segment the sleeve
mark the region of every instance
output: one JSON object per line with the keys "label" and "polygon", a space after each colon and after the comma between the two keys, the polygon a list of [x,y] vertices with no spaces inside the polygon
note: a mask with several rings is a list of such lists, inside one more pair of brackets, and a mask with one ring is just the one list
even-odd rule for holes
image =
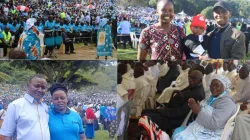
{"label": "sleeve", "polygon": [[236,36],[235,43],[233,45],[230,54],[231,52],[231,56],[229,56],[233,59],[243,59],[245,55],[245,49],[246,51],[245,46],[245,36],[242,32],[238,33],[240,34],[237,38]]}
{"label": "sleeve", "polygon": [[150,41],[149,36],[149,28],[146,28],[142,30],[139,40],[139,48],[143,50],[146,50],[150,48],[150,44],[149,39]]}
{"label": "sleeve", "polygon": [[84,134],[83,123],[81,118],[79,114],[77,114],[79,123],[79,134]]}
{"label": "sleeve", "polygon": [[48,22],[46,20],[44,27],[47,28],[48,28]]}
{"label": "sleeve", "polygon": [[3,122],[3,124],[0,130],[0,134],[4,136],[12,137],[13,136],[16,129],[16,108],[14,104],[12,103],[8,105],[7,113],[6,114],[5,118]]}
{"label": "sleeve", "polygon": [[235,105],[231,100],[232,99],[226,98],[228,99],[223,98],[225,99],[221,99],[221,101],[217,102],[213,112],[212,115],[210,115],[202,109],[201,110],[198,115],[196,121],[205,128],[212,130],[218,129],[219,128],[223,128],[229,118],[231,117],[233,110],[235,110],[236,106]]}
{"label": "sleeve", "polygon": [[190,110],[190,109],[187,103],[184,103],[181,108],[165,108],[167,109],[160,110],[160,114],[163,116],[170,118],[174,118],[183,116],[187,115]]}

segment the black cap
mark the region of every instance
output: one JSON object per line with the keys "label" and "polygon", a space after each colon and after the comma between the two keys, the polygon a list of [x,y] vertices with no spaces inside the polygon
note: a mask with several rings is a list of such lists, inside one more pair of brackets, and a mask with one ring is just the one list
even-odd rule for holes
{"label": "black cap", "polygon": [[231,9],[228,3],[227,3],[223,1],[220,1],[216,3],[215,4],[213,8],[213,12],[215,9],[215,8],[220,7],[226,10],[227,11],[231,11]]}

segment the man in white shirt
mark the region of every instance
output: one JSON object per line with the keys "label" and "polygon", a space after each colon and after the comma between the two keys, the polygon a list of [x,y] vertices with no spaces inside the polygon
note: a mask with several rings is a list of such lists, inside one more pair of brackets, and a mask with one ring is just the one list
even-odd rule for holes
{"label": "man in white shirt", "polygon": [[232,84],[233,81],[235,77],[236,79],[237,71],[236,67],[234,63],[230,63],[228,69],[229,72],[226,74],[227,78],[229,79]]}
{"label": "man in white shirt", "polygon": [[212,78],[215,73],[214,69],[211,63],[210,63],[206,66],[205,71],[205,76],[203,76],[203,80],[202,81],[205,93],[205,99],[207,99],[211,96],[210,85],[210,84],[212,80]]}
{"label": "man in white shirt", "polygon": [[236,92],[233,96],[233,98],[235,101],[236,102],[248,102],[246,101],[250,100],[250,83],[249,70],[247,66],[244,66],[240,69],[239,74],[240,80],[239,84],[237,84],[236,88]]}
{"label": "man in white shirt", "polygon": [[89,26],[90,22],[90,19],[91,21],[90,16],[88,12],[86,16],[85,15],[85,20],[88,24]]}
{"label": "man in white shirt", "polygon": [[228,62],[224,62],[223,64],[223,68],[224,72],[223,70],[222,75],[226,75],[228,72]]}
{"label": "man in white shirt", "polygon": [[163,90],[163,91],[160,96],[157,100],[158,103],[168,103],[171,96],[174,90],[182,90],[187,87],[189,86],[188,78],[188,74],[190,67],[190,65],[185,62],[184,64],[183,62],[181,69],[182,67],[180,75],[177,77],[176,81],[173,81],[171,85]]}
{"label": "man in white shirt", "polygon": [[122,34],[121,39],[123,41],[123,45],[126,50],[126,42],[129,42],[130,47],[132,48],[132,44],[130,36],[130,31],[131,25],[129,21],[128,21],[126,17],[124,17],[123,20],[118,27],[118,29],[121,29],[121,36]]}
{"label": "man in white shirt", "polygon": [[3,10],[6,17],[8,17],[9,9],[5,3],[4,6]]}
{"label": "man in white shirt", "polygon": [[20,140],[50,140],[50,134],[48,124],[49,115],[48,114],[48,106],[42,102],[42,99],[45,94],[45,90],[47,89],[47,84],[45,76],[39,74],[32,77],[28,84],[28,90],[24,97],[16,100],[9,104],[5,118],[2,127],[0,131],[0,134],[4,136],[4,140],[11,140],[14,135],[15,131],[17,134],[17,139]]}

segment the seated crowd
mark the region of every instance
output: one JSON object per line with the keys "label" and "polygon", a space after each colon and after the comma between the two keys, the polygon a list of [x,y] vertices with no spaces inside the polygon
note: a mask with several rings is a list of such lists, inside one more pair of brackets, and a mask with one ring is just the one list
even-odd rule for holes
{"label": "seated crowd", "polygon": [[[120,106],[117,109],[122,111],[118,113],[118,127],[124,129],[124,133],[129,133],[128,136],[130,136],[130,127],[126,130],[127,121],[130,121],[129,125],[132,125],[131,120],[137,120],[137,125],[138,135],[133,134],[134,137],[140,137],[141,139],[162,140],[170,139],[175,140],[188,139],[192,140],[199,139],[219,139],[223,136],[235,139],[247,139],[249,135],[248,131],[250,127],[249,123],[250,115],[248,101],[250,100],[249,73],[249,62],[243,63],[237,60],[231,60],[191,61],[169,61],[165,63],[161,61],[138,61],[138,62],[128,61],[120,61],[118,65],[118,90]],[[236,123],[232,130],[224,127],[230,127],[226,123]],[[122,112],[126,112],[128,109],[130,113],[128,117],[122,117]],[[120,134],[120,137],[124,137],[124,134]]]}

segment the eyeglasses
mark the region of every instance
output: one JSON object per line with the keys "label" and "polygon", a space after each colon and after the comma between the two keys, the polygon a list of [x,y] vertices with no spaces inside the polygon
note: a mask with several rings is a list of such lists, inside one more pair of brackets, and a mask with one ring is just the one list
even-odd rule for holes
{"label": "eyeglasses", "polygon": [[201,78],[194,77],[192,76],[188,76],[189,79],[196,80],[200,80]]}

